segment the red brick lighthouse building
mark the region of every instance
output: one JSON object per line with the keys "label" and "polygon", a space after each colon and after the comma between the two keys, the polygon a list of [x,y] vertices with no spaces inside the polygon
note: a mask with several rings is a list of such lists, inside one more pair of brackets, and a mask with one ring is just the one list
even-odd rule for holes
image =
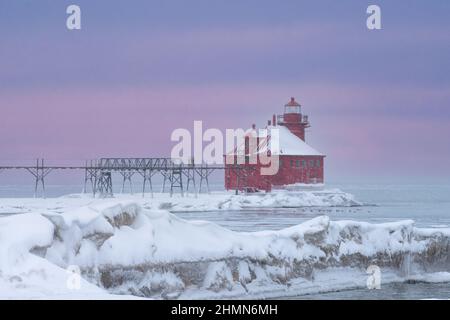
{"label": "red brick lighthouse building", "polygon": [[[225,184],[225,189],[254,191],[259,190],[269,191],[273,188],[296,184],[315,184],[324,182],[324,155],[314,149],[305,142],[305,131],[310,125],[307,115],[302,114],[302,107],[293,97],[284,107],[284,114],[273,117],[261,134],[261,130],[257,133],[254,125],[252,130],[247,132],[245,136],[245,145],[241,146],[240,152],[237,148],[226,155]],[[269,167],[267,158],[275,159],[274,155],[279,161],[273,160],[277,165],[278,170],[275,169],[273,174],[261,174],[261,167]],[[259,156],[266,155],[266,160],[262,161]]]}

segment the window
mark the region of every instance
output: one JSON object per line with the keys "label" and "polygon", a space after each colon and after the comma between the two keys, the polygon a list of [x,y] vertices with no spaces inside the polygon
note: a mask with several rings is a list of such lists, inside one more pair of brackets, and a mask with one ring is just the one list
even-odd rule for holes
{"label": "window", "polygon": [[293,167],[294,166],[294,162],[291,158],[290,162],[290,166]]}
{"label": "window", "polygon": [[322,160],[318,159],[316,161],[316,166],[320,168],[321,166],[321,161]]}
{"label": "window", "polygon": [[296,167],[300,167],[300,160],[296,160]]}
{"label": "window", "polygon": [[302,167],[305,168],[306,168],[306,160],[302,160]]}
{"label": "window", "polygon": [[309,160],[309,167],[312,168],[314,167],[314,160]]}

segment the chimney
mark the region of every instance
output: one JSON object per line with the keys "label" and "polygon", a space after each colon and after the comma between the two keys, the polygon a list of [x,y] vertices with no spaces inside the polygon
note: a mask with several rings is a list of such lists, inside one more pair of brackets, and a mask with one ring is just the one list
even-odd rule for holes
{"label": "chimney", "polygon": [[268,120],[268,126],[271,126],[271,120]]}
{"label": "chimney", "polygon": [[252,129],[255,130],[256,129],[256,125],[254,124],[252,124]]}
{"label": "chimney", "polygon": [[274,113],[273,116],[272,120],[273,126],[276,126],[276,116]]}

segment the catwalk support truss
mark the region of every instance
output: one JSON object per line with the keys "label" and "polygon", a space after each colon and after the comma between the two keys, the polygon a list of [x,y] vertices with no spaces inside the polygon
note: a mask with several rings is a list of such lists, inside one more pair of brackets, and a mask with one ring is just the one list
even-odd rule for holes
{"label": "catwalk support truss", "polygon": [[[165,158],[102,158],[98,160],[86,161],[84,165],[78,166],[68,166],[46,165],[43,159],[37,159],[36,165],[24,166],[4,166],[0,165],[0,172],[7,170],[25,170],[32,174],[34,178],[34,196],[38,196],[39,187],[41,188],[42,196],[45,197],[45,179],[50,172],[61,170],[80,170],[84,171],[84,180],[83,193],[87,192],[89,186],[94,196],[105,197],[113,197],[113,174],[116,173],[122,176],[122,187],[121,192],[125,192],[125,186],[129,186],[130,194],[133,190],[132,185],[132,177],[136,174],[140,175],[143,179],[142,186],[142,195],[144,197],[147,186],[153,198],[153,184],[152,179],[157,173],[163,177],[162,192],[168,187],[171,196],[176,192],[182,196],[191,189],[196,195],[203,191],[210,192],[209,177],[214,171],[226,169],[224,165],[190,164],[185,164],[177,159]],[[242,180],[246,175],[247,170],[237,166],[232,168]]]}

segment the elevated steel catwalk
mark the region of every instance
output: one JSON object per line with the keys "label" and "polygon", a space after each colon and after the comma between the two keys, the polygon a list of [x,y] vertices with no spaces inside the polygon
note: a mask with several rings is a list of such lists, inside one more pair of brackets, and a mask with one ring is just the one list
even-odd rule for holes
{"label": "elevated steel catwalk", "polygon": [[[209,184],[208,177],[216,170],[220,170],[225,169],[225,165],[187,164],[178,159],[166,158],[101,158],[97,160],[92,160],[80,166],[48,165],[44,164],[44,159],[38,159],[35,165],[0,165],[0,172],[4,170],[25,170],[31,173],[35,179],[35,198],[37,194],[40,185],[45,198],[45,177],[51,172],[57,170],[85,170],[85,175],[83,192],[86,192],[86,186],[90,183],[93,195],[99,195],[102,197],[108,197],[113,196],[112,185],[112,172],[121,174],[123,178],[122,191],[124,190],[125,183],[129,182],[131,191],[131,178],[136,173],[143,177],[142,193],[143,197],[148,184],[153,197],[152,177],[158,172],[163,178],[163,193],[165,188],[166,182],[170,183],[170,195],[172,196],[174,190],[178,189],[182,195],[187,192],[192,182],[196,194],[202,191],[202,186],[206,185],[206,190],[209,194]],[[246,176],[249,169],[237,165],[231,168],[238,173],[239,179]],[[196,190],[196,177],[199,177],[199,188]],[[183,183],[183,177],[187,178],[187,183]]]}

